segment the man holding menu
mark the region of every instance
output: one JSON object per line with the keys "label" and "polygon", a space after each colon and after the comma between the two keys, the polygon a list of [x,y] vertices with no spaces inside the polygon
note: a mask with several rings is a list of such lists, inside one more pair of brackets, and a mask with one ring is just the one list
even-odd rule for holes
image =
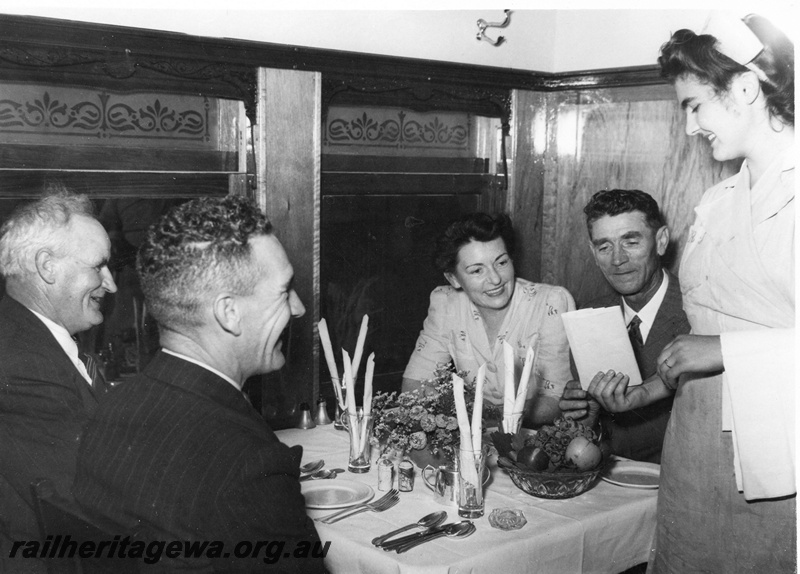
{"label": "man holding menu", "polygon": [[584,423],[594,425],[599,417],[605,434],[610,440],[612,453],[636,460],[659,463],[663,440],[673,401],[673,392],[657,380],[646,381],[656,375],[657,358],[662,348],[677,335],[689,332],[690,328],[683,307],[678,279],[661,266],[661,259],[669,243],[669,233],[657,204],[651,196],[641,191],[613,189],[597,192],[584,209],[590,240],[590,246],[596,263],[617,294],[594,300],[584,307],[592,308],[621,306],[641,377],[647,382],[630,394],[631,401],[622,412],[603,392],[609,381],[622,377],[624,373],[596,377],[587,393],[578,381],[569,381],[558,406],[568,417],[579,418],[586,416]]}
{"label": "man holding menu", "polygon": [[241,197],[230,196],[220,199],[204,198],[185,203],[168,213],[151,228],[139,252],[137,266],[147,306],[158,324],[162,348],[138,377],[119,387],[97,412],[82,441],[73,491],[78,502],[90,516],[101,516],[118,524],[121,531],[149,544],[187,541],[200,550],[197,558],[181,554],[159,558],[164,570],[323,572],[323,553],[314,525],[307,517],[298,479],[302,448],[283,445],[242,394],[242,385],[249,376],[279,369],[285,362],[279,338],[292,317],[301,317],[305,310],[292,287],[293,268],[266,218],[255,205]]}

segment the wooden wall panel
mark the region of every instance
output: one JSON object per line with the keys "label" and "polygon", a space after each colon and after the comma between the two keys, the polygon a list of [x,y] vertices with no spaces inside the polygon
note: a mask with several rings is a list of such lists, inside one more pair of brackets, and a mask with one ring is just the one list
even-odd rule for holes
{"label": "wooden wall panel", "polygon": [[[694,218],[693,209],[706,188],[733,172],[737,166],[715,163],[704,140],[687,136],[684,132],[684,117],[676,102],[672,86],[659,86],[571,91],[545,95],[548,146],[544,154],[532,153],[532,164],[540,162],[544,165],[542,211],[541,281],[566,286],[580,305],[610,290],[589,251],[583,208],[593,194],[601,189],[634,188],[648,192],[659,202],[674,236],[666,263],[675,272],[688,228]],[[535,203],[537,199],[516,196],[515,219],[523,219],[524,206]],[[535,268],[537,254],[527,253],[519,268]],[[525,195],[529,190],[518,187],[516,191]]]}
{"label": "wooden wall panel", "polygon": [[321,78],[319,73],[261,68],[258,73],[258,103],[256,131],[257,198],[271,222],[293,265],[295,276],[295,289],[306,308],[305,316],[291,322],[284,339],[283,349],[288,363],[278,372],[267,375],[262,402],[262,412],[275,427],[291,425],[302,401],[312,405],[318,394],[317,350],[314,333],[319,314],[319,232],[320,190]]}
{"label": "wooden wall panel", "polygon": [[509,196],[507,200],[507,209],[512,215],[518,243],[515,261],[515,269],[518,276],[534,281],[540,281],[542,264],[541,259],[544,174],[544,153],[547,130],[546,119],[547,97],[544,93],[515,90],[512,94],[512,116],[511,154]]}

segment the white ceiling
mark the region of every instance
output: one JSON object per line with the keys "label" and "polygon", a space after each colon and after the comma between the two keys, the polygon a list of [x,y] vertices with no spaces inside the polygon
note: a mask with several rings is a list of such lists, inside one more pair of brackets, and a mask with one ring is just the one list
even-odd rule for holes
{"label": "white ceiling", "polygon": [[[0,12],[172,31],[203,36],[232,38],[284,44],[546,72],[589,70],[654,64],[661,44],[678,28],[701,29],[711,9],[720,8],[720,0],[658,2],[645,0],[625,2],[598,0],[590,4],[575,1],[529,0],[522,7],[510,2],[496,8],[496,0],[481,3],[481,8],[472,7],[469,0],[436,0],[437,10],[425,9],[434,2],[418,0],[380,4],[385,9],[374,9],[375,3],[361,5],[355,0],[325,3],[322,10],[317,2],[253,0],[168,0],[116,1],[74,0],[68,4],[58,0],[2,0]],[[754,3],[760,13],[788,22],[786,14],[796,13],[796,1],[759,0],[748,3],[728,0],[724,6],[743,14],[751,11]],[[503,22],[503,7],[513,10],[508,27],[486,29],[489,38],[506,37],[506,41],[498,47],[476,39],[478,18],[491,22]]]}

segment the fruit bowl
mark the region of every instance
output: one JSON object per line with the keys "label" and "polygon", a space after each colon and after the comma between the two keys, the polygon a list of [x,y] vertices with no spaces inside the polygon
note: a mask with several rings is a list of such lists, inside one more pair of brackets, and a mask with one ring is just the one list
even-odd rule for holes
{"label": "fruit bowl", "polygon": [[520,490],[534,497],[550,499],[565,499],[577,496],[588,490],[598,478],[605,468],[608,461],[606,456],[595,469],[584,471],[561,471],[557,472],[539,471],[522,468],[505,456],[499,456],[498,461],[498,467],[504,469],[510,476],[513,482]]}
{"label": "fruit bowl", "polygon": [[498,452],[498,466],[507,472],[516,486],[531,496],[550,499],[564,499],[576,496],[589,489],[605,469],[610,459],[610,449],[592,430],[580,423],[569,419],[559,418],[551,425],[547,425],[529,433],[521,431],[515,434],[494,432],[491,436],[493,444]]}

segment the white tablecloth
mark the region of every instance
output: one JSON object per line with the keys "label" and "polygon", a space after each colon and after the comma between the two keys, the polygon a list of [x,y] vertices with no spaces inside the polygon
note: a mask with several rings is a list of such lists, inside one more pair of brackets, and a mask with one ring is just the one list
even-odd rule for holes
{"label": "white tablecloth", "polygon": [[[441,538],[401,554],[376,549],[370,542],[374,537],[410,523],[435,510],[448,510],[448,522],[460,521],[455,507],[438,504],[417,470],[414,491],[400,493],[400,503],[381,513],[365,512],[332,524],[315,523],[321,540],[331,542],[325,564],[332,574],[435,573],[463,574],[467,573],[506,574],[520,573],[563,574],[582,573],[615,574],[647,560],[654,536],[657,491],[622,487],[599,480],[589,491],[575,498],[563,500],[546,500],[533,497],[519,490],[503,470],[493,467],[491,481],[485,492],[485,516],[474,521],[478,531],[464,539]],[[283,443],[304,446],[303,463],[322,458],[328,468],[346,468],[348,460],[348,434],[326,425],[307,430],[289,429],[277,433]],[[514,508],[522,511],[528,523],[518,531],[503,531],[491,527],[487,517],[494,508]],[[374,464],[369,473],[359,474],[345,472],[337,478],[362,482],[372,487],[376,498],[382,494],[377,488],[377,470]],[[313,519],[328,514],[334,510],[308,510]]]}

